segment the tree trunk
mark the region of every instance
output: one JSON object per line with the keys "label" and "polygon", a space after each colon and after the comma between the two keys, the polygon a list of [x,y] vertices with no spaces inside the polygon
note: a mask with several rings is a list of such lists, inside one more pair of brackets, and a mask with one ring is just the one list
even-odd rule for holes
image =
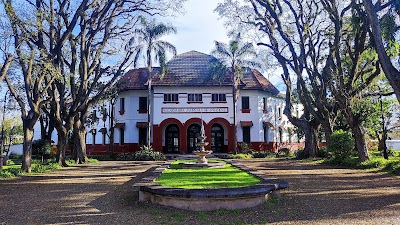
{"label": "tree trunk", "polygon": [[356,125],[353,124],[351,128],[354,136],[355,142],[355,146],[358,153],[360,162],[361,162],[365,161],[369,159],[368,152],[364,136],[364,132],[362,129],[361,125],[358,124]]}
{"label": "tree trunk", "polygon": [[85,127],[80,120],[76,120],[74,124],[73,134],[74,140],[75,154],[75,162],[78,164],[87,163],[88,160],[86,152],[86,131]]}
{"label": "tree trunk", "polygon": [[29,173],[31,172],[31,167],[32,149],[32,145],[34,132],[33,128],[27,126],[26,123],[27,123],[26,120],[23,120],[24,134],[23,148],[22,167],[21,166],[22,171]]}
{"label": "tree trunk", "polygon": [[379,58],[379,62],[388,80],[394,91],[399,102],[400,102],[400,72],[393,65],[391,61],[389,56],[387,55],[386,50],[383,44],[381,33],[381,30],[377,14],[374,8],[374,6],[371,0],[362,0],[363,4],[367,13],[371,27],[373,42]]}
{"label": "tree trunk", "polygon": [[317,156],[318,149],[318,137],[317,133],[319,128],[319,124],[318,126],[312,126],[311,123],[302,122],[301,128],[304,132],[305,136],[305,140],[304,157],[307,158],[312,158]]}
{"label": "tree trunk", "polygon": [[56,162],[60,165],[64,167],[66,167],[68,166],[66,162],[65,161],[66,157],[65,156],[65,152],[67,144],[68,137],[67,134],[67,130],[64,128],[59,128],[57,129],[58,139],[56,157]]}

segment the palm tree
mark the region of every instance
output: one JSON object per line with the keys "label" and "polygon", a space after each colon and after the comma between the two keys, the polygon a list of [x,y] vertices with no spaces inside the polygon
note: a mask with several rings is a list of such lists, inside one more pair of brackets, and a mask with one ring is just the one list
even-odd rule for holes
{"label": "palm tree", "polygon": [[237,153],[237,127],[236,120],[237,104],[237,100],[239,96],[239,90],[240,78],[242,75],[242,66],[249,65],[255,66],[258,65],[256,62],[248,60],[250,56],[251,57],[255,57],[256,53],[253,47],[253,44],[249,42],[242,42],[241,38],[239,33],[227,44],[221,42],[215,41],[215,48],[211,53],[227,66],[230,67],[229,69],[232,75],[232,87],[233,103],[233,107],[234,141],[234,153]]}
{"label": "palm tree", "polygon": [[136,68],[140,58],[145,58],[147,62],[148,82],[148,88],[147,103],[148,107],[147,112],[148,119],[147,136],[147,144],[150,145],[151,137],[151,120],[150,116],[151,106],[151,84],[152,64],[153,60],[160,65],[161,70],[161,74],[164,74],[166,69],[166,52],[171,52],[175,56],[177,53],[175,46],[168,42],[159,39],[164,36],[172,33],[176,34],[177,32],[176,28],[172,26],[161,23],[157,23],[153,20],[149,22],[143,19],[142,20],[142,28],[134,30],[134,37],[130,40],[129,45],[134,53],[134,67]]}

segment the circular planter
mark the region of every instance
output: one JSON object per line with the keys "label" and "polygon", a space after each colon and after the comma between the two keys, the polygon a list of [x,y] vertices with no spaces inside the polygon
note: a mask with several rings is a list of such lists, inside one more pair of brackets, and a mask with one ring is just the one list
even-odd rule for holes
{"label": "circular planter", "polygon": [[263,203],[270,198],[280,197],[279,189],[289,188],[288,182],[272,179],[266,179],[265,175],[256,171],[250,169],[246,167],[229,162],[240,169],[260,178],[261,182],[255,185],[251,186],[236,188],[204,189],[188,189],[165,187],[154,182],[169,165],[169,163],[157,168],[150,174],[142,180],[142,182],[135,185],[135,186],[139,186],[139,201],[149,201],[157,204],[195,211],[208,211],[222,209],[236,209],[253,207]]}

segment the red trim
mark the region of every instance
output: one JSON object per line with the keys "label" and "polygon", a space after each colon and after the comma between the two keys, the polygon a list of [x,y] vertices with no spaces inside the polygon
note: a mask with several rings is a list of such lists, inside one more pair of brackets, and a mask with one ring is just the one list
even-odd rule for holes
{"label": "red trim", "polygon": [[[226,119],[219,117],[213,119],[207,124],[206,131],[206,136],[209,138],[211,138],[211,128],[215,123],[222,124],[227,128],[228,145],[227,152],[229,153],[233,153],[234,132],[234,128],[233,124],[230,124]],[[211,148],[211,147],[212,146],[208,147]]]}
{"label": "red trim", "polygon": [[179,102],[165,102],[164,100],[163,104],[179,104]]}
{"label": "red trim", "polygon": [[139,114],[147,114],[148,110],[146,109],[140,109],[138,110]]}
{"label": "red trim", "polygon": [[186,140],[186,130],[184,129],[184,125],[178,120],[174,118],[168,118],[164,120],[158,125],[153,125],[153,137],[157,137],[158,138],[153,138],[153,148],[157,151],[163,152],[162,140],[164,139],[163,131],[162,133],[163,128],[170,124],[175,124],[178,126],[179,130],[179,145],[180,153],[184,155],[187,151]]}
{"label": "red trim", "polygon": [[268,112],[268,110],[264,109],[263,112],[265,114],[269,113]]}
{"label": "red trim", "polygon": [[119,111],[120,115],[123,115],[125,112],[125,110],[121,110]]}
{"label": "red trim", "polygon": [[251,109],[241,109],[242,113],[250,113],[251,111]]}
{"label": "red trim", "polygon": [[201,104],[204,102],[202,101],[189,101],[186,103],[190,104],[194,104],[197,103]]}

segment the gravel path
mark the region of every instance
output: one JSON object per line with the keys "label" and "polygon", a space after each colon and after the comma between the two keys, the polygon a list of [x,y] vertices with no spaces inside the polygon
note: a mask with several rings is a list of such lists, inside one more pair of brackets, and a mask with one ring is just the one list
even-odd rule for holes
{"label": "gravel path", "polygon": [[249,209],[228,211],[224,210],[209,212],[193,212],[154,205],[147,203],[139,203],[137,191],[132,191],[132,185],[139,181],[145,173],[161,163],[151,162],[101,162],[94,164],[67,168],[53,173],[0,181],[0,224],[267,224],[400,224],[400,178],[378,173],[366,173],[359,170],[341,169],[327,166],[301,163],[295,161],[261,160],[240,161],[247,166],[264,172],[272,177],[288,181],[290,185],[289,189],[282,191],[284,197],[278,201],[271,201],[257,207]]}

